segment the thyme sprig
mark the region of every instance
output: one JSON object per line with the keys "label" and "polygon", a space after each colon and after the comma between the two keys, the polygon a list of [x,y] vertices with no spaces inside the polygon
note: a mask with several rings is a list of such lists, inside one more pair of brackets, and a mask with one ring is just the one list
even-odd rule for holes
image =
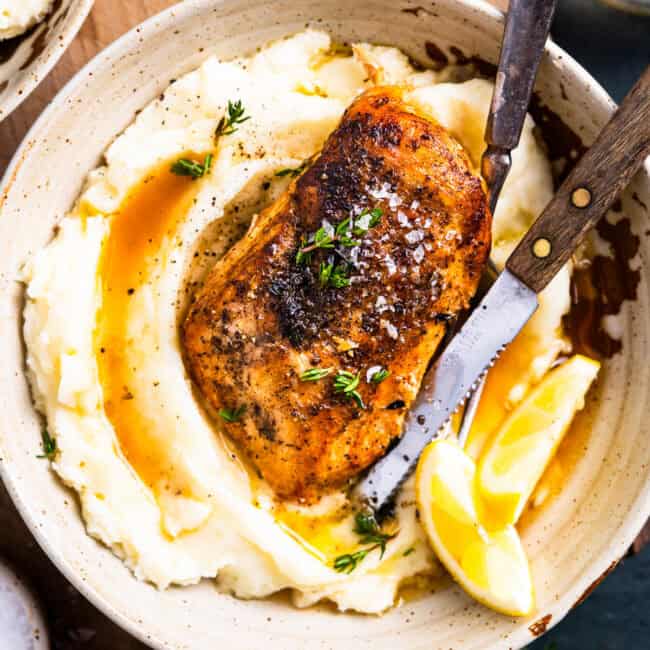
{"label": "thyme sprig", "polygon": [[42,446],[43,453],[38,455],[37,458],[46,458],[49,460],[53,460],[55,457],[58,450],[57,445],[56,439],[54,437],[50,436],[49,431],[44,427],[41,432]]}
{"label": "thyme sprig", "polygon": [[224,408],[220,409],[218,413],[221,418],[230,423],[238,422],[246,410],[246,405],[242,405],[234,409]]}
{"label": "thyme sprig", "polygon": [[311,253],[319,249],[334,249],[336,244],[348,248],[358,246],[361,242],[352,235],[360,236],[366,233],[371,228],[375,227],[380,221],[383,213],[379,208],[363,210],[357,217],[348,216],[335,227],[328,230],[323,226],[316,231],[312,236],[303,239],[296,255],[296,264],[309,263],[311,260]]}
{"label": "thyme sprig", "polygon": [[360,373],[354,374],[352,372],[339,370],[334,379],[334,392],[342,394],[346,397],[354,400],[361,409],[365,409],[365,405],[360,394],[357,390],[360,380]]}
{"label": "thyme sprig", "polygon": [[240,99],[234,102],[228,99],[226,115],[222,116],[215,131],[215,140],[218,140],[222,136],[230,135],[234,133],[238,130],[236,126],[237,124],[241,124],[250,119],[250,116],[245,115],[245,109]]}
{"label": "thyme sprig", "polygon": [[324,227],[320,227],[308,241],[303,239],[302,244],[296,255],[296,264],[308,263],[311,259],[311,253],[318,249],[333,249],[334,245],[337,240],[335,236],[330,235]]}
{"label": "thyme sprig", "polygon": [[359,544],[371,544],[371,546],[352,553],[341,555],[334,559],[333,568],[339,572],[351,573],[357,566],[367,555],[375,550],[380,549],[380,560],[385,553],[387,542],[391,539],[395,537],[397,533],[389,534],[382,532],[372,513],[365,511],[356,513],[354,531],[360,537]]}
{"label": "thyme sprig", "polygon": [[197,179],[202,177],[208,173],[212,165],[213,155],[209,152],[205,157],[203,163],[201,163],[185,158],[180,158],[171,165],[171,172],[180,176],[188,176],[193,179]]}
{"label": "thyme sprig", "polygon": [[338,572],[351,573],[364,558],[371,552],[377,548],[379,548],[379,544],[366,549],[362,549],[353,553],[340,555],[334,559],[333,568]]}

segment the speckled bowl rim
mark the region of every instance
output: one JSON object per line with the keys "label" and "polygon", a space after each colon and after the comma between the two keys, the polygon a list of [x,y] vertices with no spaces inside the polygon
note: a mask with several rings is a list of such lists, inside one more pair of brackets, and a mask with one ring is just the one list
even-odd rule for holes
{"label": "speckled bowl rim", "polygon": [[[50,40],[44,49],[29,66],[23,82],[18,85],[2,104],[3,113],[0,122],[4,120],[16,110],[45,78],[61,58],[78,33],[94,4],[94,0],[76,0],[70,9],[70,13],[66,17],[65,25],[60,38]],[[38,125],[38,119],[33,126]],[[85,66],[80,72],[84,72]]]}
{"label": "speckled bowl rim", "polygon": [[[115,41],[96,56],[68,81],[32,126],[11,161],[0,184],[0,209],[14,177],[32,146],[32,138],[48,120],[50,115],[98,68],[134,49],[147,37],[167,29],[176,22],[204,8],[220,4],[220,0],[184,0],[143,21]],[[625,554],[650,515],[650,481],[630,504],[629,515],[607,548],[554,605],[545,608],[547,621],[543,631],[551,629],[605,577]],[[115,608],[108,599],[102,596],[81,577],[70,564],[50,543],[30,515],[28,504],[22,500],[15,487],[7,463],[0,463],[0,475],[16,507],[39,544],[59,570],[91,603],[137,639],[151,647],[166,650],[170,647],[167,642]],[[561,60],[579,76],[589,81],[591,101],[613,112],[617,105],[602,87],[579,63],[550,40],[545,49],[551,60]],[[456,0],[460,4],[488,19],[503,24],[504,16],[501,11],[481,0]],[[519,626],[508,635],[507,643],[510,648],[521,648],[531,642],[531,633],[526,626]],[[646,178],[650,176],[650,164],[646,160],[645,169]]]}

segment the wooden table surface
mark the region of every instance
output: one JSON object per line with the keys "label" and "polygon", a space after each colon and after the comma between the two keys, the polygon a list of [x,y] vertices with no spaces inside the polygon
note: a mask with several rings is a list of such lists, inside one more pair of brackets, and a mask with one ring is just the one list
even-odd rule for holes
{"label": "wooden table surface", "polygon": [[[121,630],[83,598],[56,569],[38,546],[13,506],[2,484],[0,485],[0,554],[29,582],[45,609],[53,650],[141,650],[146,647]],[[96,0],[94,8],[77,37],[51,73],[22,105],[0,125],[0,175],[4,171],[18,145],[33,122],[60,88],[91,58],[122,34],[141,21],[175,3],[174,0]],[[644,540],[650,541],[650,526],[646,525]],[[641,535],[636,546],[641,546]]]}

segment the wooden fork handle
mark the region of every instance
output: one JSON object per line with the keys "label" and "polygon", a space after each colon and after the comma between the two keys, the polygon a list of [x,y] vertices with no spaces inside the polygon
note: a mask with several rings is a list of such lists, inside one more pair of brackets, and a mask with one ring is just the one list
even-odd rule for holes
{"label": "wooden fork handle", "polygon": [[521,241],[506,263],[507,268],[534,291],[540,292],[568,260],[589,229],[593,227],[624,189],[650,152],[650,65],[623,101],[620,107],[559,189],[555,196]]}

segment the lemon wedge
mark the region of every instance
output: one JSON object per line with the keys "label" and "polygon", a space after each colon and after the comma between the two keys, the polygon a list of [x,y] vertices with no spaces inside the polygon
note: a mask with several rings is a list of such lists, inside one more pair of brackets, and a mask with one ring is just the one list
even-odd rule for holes
{"label": "lemon wedge", "polygon": [[526,616],[534,609],[533,587],[528,562],[518,534],[513,525],[497,531],[487,531],[480,519],[482,509],[475,490],[476,464],[454,441],[438,440],[431,443],[422,454],[416,472],[416,491],[420,518],[435,552],[445,567],[467,593],[488,607],[510,616]]}
{"label": "lemon wedge", "polygon": [[484,519],[491,529],[500,529],[517,522],[530,496],[567,430],[576,412],[583,408],[585,395],[596,376],[600,367],[598,362],[581,355],[575,355],[563,364],[548,373],[545,377],[518,406],[504,422],[481,456],[478,467],[477,484],[485,510]]}

